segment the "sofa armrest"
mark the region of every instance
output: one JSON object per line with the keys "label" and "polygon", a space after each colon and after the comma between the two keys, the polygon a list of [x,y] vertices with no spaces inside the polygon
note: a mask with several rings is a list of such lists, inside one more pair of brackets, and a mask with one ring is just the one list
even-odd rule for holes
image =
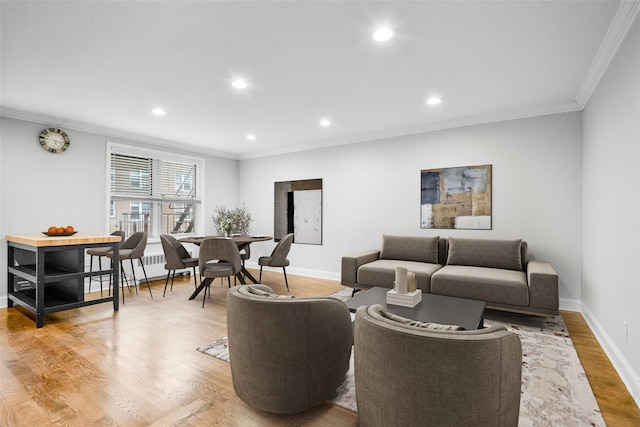
{"label": "sofa armrest", "polygon": [[341,283],[346,286],[352,286],[357,285],[357,271],[360,266],[378,260],[380,255],[380,250],[371,250],[368,251],[342,257],[341,279]]}
{"label": "sofa armrest", "polygon": [[559,314],[559,302],[558,279],[558,275],[551,263],[544,261],[529,261],[527,265],[527,279],[529,287],[530,299],[529,306],[542,309],[552,314]]}

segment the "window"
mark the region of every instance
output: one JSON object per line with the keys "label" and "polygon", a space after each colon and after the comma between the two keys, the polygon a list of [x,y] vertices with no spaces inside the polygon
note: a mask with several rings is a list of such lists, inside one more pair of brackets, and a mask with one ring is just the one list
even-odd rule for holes
{"label": "window", "polygon": [[195,233],[201,225],[200,221],[201,217],[200,212],[201,203],[199,183],[202,182],[203,159],[185,157],[163,152],[144,150],[109,143],[109,226],[110,232],[117,230],[125,231],[127,236],[139,231],[147,232],[150,237],[157,237],[161,234],[180,234]]}

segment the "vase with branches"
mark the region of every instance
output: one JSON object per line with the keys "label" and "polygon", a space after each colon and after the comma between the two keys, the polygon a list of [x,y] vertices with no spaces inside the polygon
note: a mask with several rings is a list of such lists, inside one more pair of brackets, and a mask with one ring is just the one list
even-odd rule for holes
{"label": "vase with branches", "polygon": [[214,224],[218,234],[227,236],[236,233],[245,234],[249,234],[252,221],[251,214],[246,206],[243,204],[242,206],[234,209],[230,209],[224,206],[216,206],[214,213],[211,217],[211,219]]}

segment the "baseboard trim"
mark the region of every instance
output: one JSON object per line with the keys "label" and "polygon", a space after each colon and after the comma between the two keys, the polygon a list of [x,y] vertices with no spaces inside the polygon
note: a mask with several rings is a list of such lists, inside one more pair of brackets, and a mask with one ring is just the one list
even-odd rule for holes
{"label": "baseboard trim", "polygon": [[640,407],[640,374],[636,372],[610,336],[586,305],[582,303],[582,314],[589,327],[593,333],[621,378],[637,405]]}
{"label": "baseboard trim", "polygon": [[[287,267],[286,269],[287,273],[309,277],[319,278],[323,279],[340,281],[340,275],[339,273],[316,270],[307,269],[292,267]],[[260,266],[255,262],[246,261],[246,268],[260,269]],[[281,267],[263,267],[263,271],[282,271]]]}
{"label": "baseboard trim", "polygon": [[560,310],[572,311],[577,312],[581,312],[582,304],[580,300],[565,298],[560,298],[559,301],[559,306]]}

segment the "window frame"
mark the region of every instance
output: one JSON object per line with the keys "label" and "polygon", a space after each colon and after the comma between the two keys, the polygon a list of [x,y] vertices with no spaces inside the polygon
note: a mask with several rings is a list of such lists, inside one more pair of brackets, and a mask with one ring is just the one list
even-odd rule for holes
{"label": "window frame", "polygon": [[[193,230],[188,233],[177,233],[172,235],[178,238],[185,236],[202,235],[204,228],[204,205],[205,159],[201,157],[190,156],[171,152],[153,149],[145,149],[138,147],[111,142],[107,142],[106,165],[106,215],[105,229],[110,232],[111,223],[115,203],[112,199],[111,189],[115,182],[111,166],[112,154],[153,159],[153,163],[157,162],[161,165],[164,162],[192,165],[196,165],[195,186],[195,197],[191,199],[185,199],[183,203],[193,200],[194,208],[191,213],[194,219]],[[159,241],[160,234],[164,234],[162,227],[162,207],[164,203],[177,202],[174,200],[166,199],[161,196],[162,188],[162,173],[158,174],[154,173],[151,179],[153,183],[152,197],[147,197],[151,203],[151,220],[149,224],[149,242]],[[130,202],[142,203],[145,198],[140,196],[140,200],[133,200]],[[192,177],[191,183],[193,187],[194,181]]]}

